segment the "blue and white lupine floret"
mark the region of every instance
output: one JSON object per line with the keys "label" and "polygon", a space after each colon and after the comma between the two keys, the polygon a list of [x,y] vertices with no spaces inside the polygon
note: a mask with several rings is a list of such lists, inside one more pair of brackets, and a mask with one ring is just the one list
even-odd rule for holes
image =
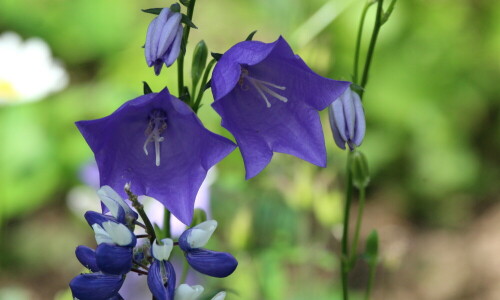
{"label": "blue and white lupine floret", "polygon": [[125,276],[117,275],[112,275],[100,273],[92,273],[88,274],[81,274],[72,279],[69,285],[74,299],[83,300],[98,300],[123,299],[118,293],[124,281]]}
{"label": "blue and white lupine floret", "polygon": [[179,247],[185,252],[185,256],[190,266],[194,269],[203,274],[219,278],[226,277],[233,273],[238,264],[237,260],[229,253],[213,251],[201,248],[207,243],[217,226],[217,222],[214,220],[208,220],[192,228],[185,231],[179,238]]}
{"label": "blue and white lupine floret", "polygon": [[203,286],[199,285],[189,286],[191,285],[185,284],[180,284],[175,291],[175,300],[196,300],[202,294],[204,290]]}
{"label": "blue and white lupine floret", "polygon": [[107,208],[110,212],[113,217],[117,219],[121,223],[128,224],[132,224],[138,218],[138,214],[130,208],[130,207],[121,197],[116,191],[107,185],[100,188],[97,193],[101,201]]}
{"label": "blue and white lupine floret", "polygon": [[173,241],[170,239],[162,239],[159,244],[157,240],[152,243],[151,252],[153,258],[153,262],[149,268],[147,282],[151,292],[156,299],[169,300],[173,300],[174,298],[176,281],[176,276],[175,271],[172,265],[168,260],[173,247]]}

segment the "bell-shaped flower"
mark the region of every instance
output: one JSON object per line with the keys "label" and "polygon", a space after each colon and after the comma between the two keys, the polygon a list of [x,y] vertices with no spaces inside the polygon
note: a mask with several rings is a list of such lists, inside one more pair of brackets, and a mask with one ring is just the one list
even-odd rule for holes
{"label": "bell-shaped flower", "polygon": [[130,208],[130,207],[122,198],[118,193],[109,186],[106,185],[100,188],[97,193],[101,201],[110,212],[112,216],[116,218],[120,223],[127,224],[133,224],[136,219],[138,218],[138,214]]}
{"label": "bell-shaped flower", "polygon": [[237,260],[229,253],[213,251],[201,248],[206,244],[217,226],[217,222],[213,220],[208,220],[192,228],[185,231],[179,238],[179,247],[185,252],[185,256],[190,266],[194,269],[203,274],[219,278],[226,277],[233,273],[238,264]]}
{"label": "bell-shaped flower", "polygon": [[323,110],[342,94],[350,83],[328,79],[314,73],[292,50],[285,40],[281,37],[277,41],[268,44],[256,41],[246,41],[238,43],[222,55],[213,72],[211,84],[214,100],[213,107],[223,119],[221,125],[233,134],[242,154],[246,170],[246,179],[251,178],[264,169],[270,162],[274,152],[290,154],[322,167],[326,167],[326,151],[323,133],[318,111]]}
{"label": "bell-shaped flower", "polygon": [[79,300],[116,300],[123,299],[118,293],[124,281],[125,276],[119,275],[113,275],[98,273],[89,273],[85,274],[81,274],[75,277],[69,284],[73,297]]}
{"label": "bell-shaped flower", "polygon": [[189,286],[191,285],[185,284],[181,284],[176,288],[175,293],[175,300],[196,300],[202,294],[204,290],[203,286],[199,285]]}
{"label": "bell-shaped flower", "polygon": [[152,20],[147,31],[145,47],[144,46],[146,61],[149,67],[154,66],[155,75],[159,75],[164,63],[168,67],[174,63],[178,56],[181,50],[181,44],[183,33],[183,28],[181,24],[181,13],[172,11],[168,8],[163,8],[160,14]]}
{"label": "bell-shaped flower", "polygon": [[166,87],[162,92],[148,94],[127,102],[109,116],[101,119],[76,122],[77,126],[94,153],[99,168],[101,185],[108,185],[116,190],[120,195],[126,196],[120,189],[130,181],[132,193],[139,195],[146,195],[157,199],[179,219],[185,224],[189,224],[193,214],[195,197],[210,168],[234,150],[235,146],[230,140],[208,131],[188,105],[170,94]]}
{"label": "bell-shaped flower", "polygon": [[362,143],[366,129],[366,122],[363,107],[359,95],[355,92],[348,88],[340,97],[339,99],[331,104],[329,108],[329,116],[330,124],[335,142],[340,149],[345,149],[346,142],[351,151]]}
{"label": "bell-shaped flower", "polygon": [[173,246],[173,241],[170,239],[163,239],[160,244],[156,241],[152,244],[151,253],[153,257],[153,262],[149,268],[147,282],[151,292],[156,299],[167,300],[173,300],[174,298],[176,281],[176,276],[175,271],[172,265],[168,260]]}

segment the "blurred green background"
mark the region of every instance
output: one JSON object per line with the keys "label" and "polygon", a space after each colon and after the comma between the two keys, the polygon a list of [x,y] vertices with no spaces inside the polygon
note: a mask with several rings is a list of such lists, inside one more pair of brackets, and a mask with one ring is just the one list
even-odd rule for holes
{"label": "blurred green background", "polygon": [[[381,32],[364,101],[368,128],[362,150],[368,158],[372,176],[368,194],[363,237],[375,227],[380,233],[382,261],[378,271],[373,299],[500,299],[500,211],[499,198],[500,102],[500,2],[485,0],[400,0],[391,18]],[[68,208],[68,199],[83,199],[89,193],[79,177],[82,167],[92,160],[92,154],[74,125],[75,121],[106,116],[124,102],[141,94],[143,79],[157,92],[166,84],[176,93],[176,66],[166,70],[158,77],[146,66],[142,48],[148,23],[154,16],[140,12],[141,8],[169,6],[169,1],[67,0],[0,0],[0,32],[13,31],[25,38],[40,37],[50,45],[53,55],[64,63],[71,82],[64,90],[35,103],[0,106],[0,300],[68,299],[67,283],[82,270],[73,254],[78,244],[93,245],[93,235],[77,210]],[[334,147],[326,116],[322,111],[329,156],[327,169],[322,169],[286,155],[276,155],[270,166],[256,178],[246,181],[240,153],[236,151],[218,165],[218,177],[211,190],[213,216],[220,222],[216,237],[217,249],[232,252],[241,262],[235,274],[226,279],[206,282],[207,288],[226,288],[236,291],[226,299],[340,299],[339,240],[341,230],[343,171],[346,154]],[[310,66],[320,74],[331,78],[349,80],[352,72],[354,41],[363,1],[345,0],[256,0],[252,1],[198,0],[193,22],[200,28],[192,31],[188,51],[203,38],[211,51],[222,53],[257,28],[255,39],[270,42],[282,34]],[[210,107],[211,95],[207,93],[199,116],[210,130],[229,136],[219,125],[220,120]],[[361,296],[367,279],[367,266],[359,262],[350,281],[355,295]],[[366,47],[373,20],[370,13],[364,37]]]}

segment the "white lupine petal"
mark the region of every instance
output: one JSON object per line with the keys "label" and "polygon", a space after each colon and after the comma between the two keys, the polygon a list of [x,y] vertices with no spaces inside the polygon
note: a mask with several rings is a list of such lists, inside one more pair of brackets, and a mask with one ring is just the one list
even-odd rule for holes
{"label": "white lupine petal", "polygon": [[191,285],[185,284],[181,284],[176,290],[174,300],[195,300],[202,294],[204,290],[203,286],[199,285],[189,286]]}
{"label": "white lupine petal", "polygon": [[226,296],[226,292],[225,291],[221,291],[223,292],[220,292],[214,296],[211,300],[224,300]]}
{"label": "white lupine petal", "polygon": [[130,207],[121,197],[116,191],[109,186],[104,186],[99,189],[97,193],[100,199],[106,206],[110,211],[112,215],[116,218],[118,217],[118,211],[119,207],[122,207],[125,213],[133,212]]}
{"label": "white lupine petal", "polygon": [[187,237],[187,241],[192,248],[199,248],[205,246],[208,241],[217,227],[217,221],[213,220],[209,220],[199,224],[191,229],[189,236]]}
{"label": "white lupine petal", "polygon": [[166,260],[168,260],[169,257],[173,248],[173,242],[171,239],[167,238],[161,240],[162,244],[163,245],[159,245],[155,240],[152,245],[152,253],[154,258],[161,261]]}
{"label": "white lupine petal", "polygon": [[113,241],[112,239],[106,231],[98,224],[93,224],[92,227],[94,231],[95,235],[95,238],[98,245],[102,243],[113,243]]}
{"label": "white lupine petal", "polygon": [[111,238],[113,242],[114,243],[120,246],[124,246],[129,245],[132,241],[132,234],[128,228],[124,225],[120,223],[117,223],[109,221],[110,222],[103,222],[102,225],[104,229],[108,234]]}

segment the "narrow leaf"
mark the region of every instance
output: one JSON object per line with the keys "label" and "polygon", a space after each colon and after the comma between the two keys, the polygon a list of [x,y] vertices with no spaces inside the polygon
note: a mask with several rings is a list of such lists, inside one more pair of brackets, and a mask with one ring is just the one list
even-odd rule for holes
{"label": "narrow leaf", "polygon": [[149,9],[142,9],[143,12],[152,14],[159,15],[161,12],[163,8],[151,8]]}
{"label": "narrow leaf", "polygon": [[144,95],[151,93],[153,93],[152,89],[150,87],[146,81],[143,81],[143,89]]}
{"label": "narrow leaf", "polygon": [[251,41],[256,33],[258,31],[256,30],[255,30],[249,34],[246,39],[246,41]]}

